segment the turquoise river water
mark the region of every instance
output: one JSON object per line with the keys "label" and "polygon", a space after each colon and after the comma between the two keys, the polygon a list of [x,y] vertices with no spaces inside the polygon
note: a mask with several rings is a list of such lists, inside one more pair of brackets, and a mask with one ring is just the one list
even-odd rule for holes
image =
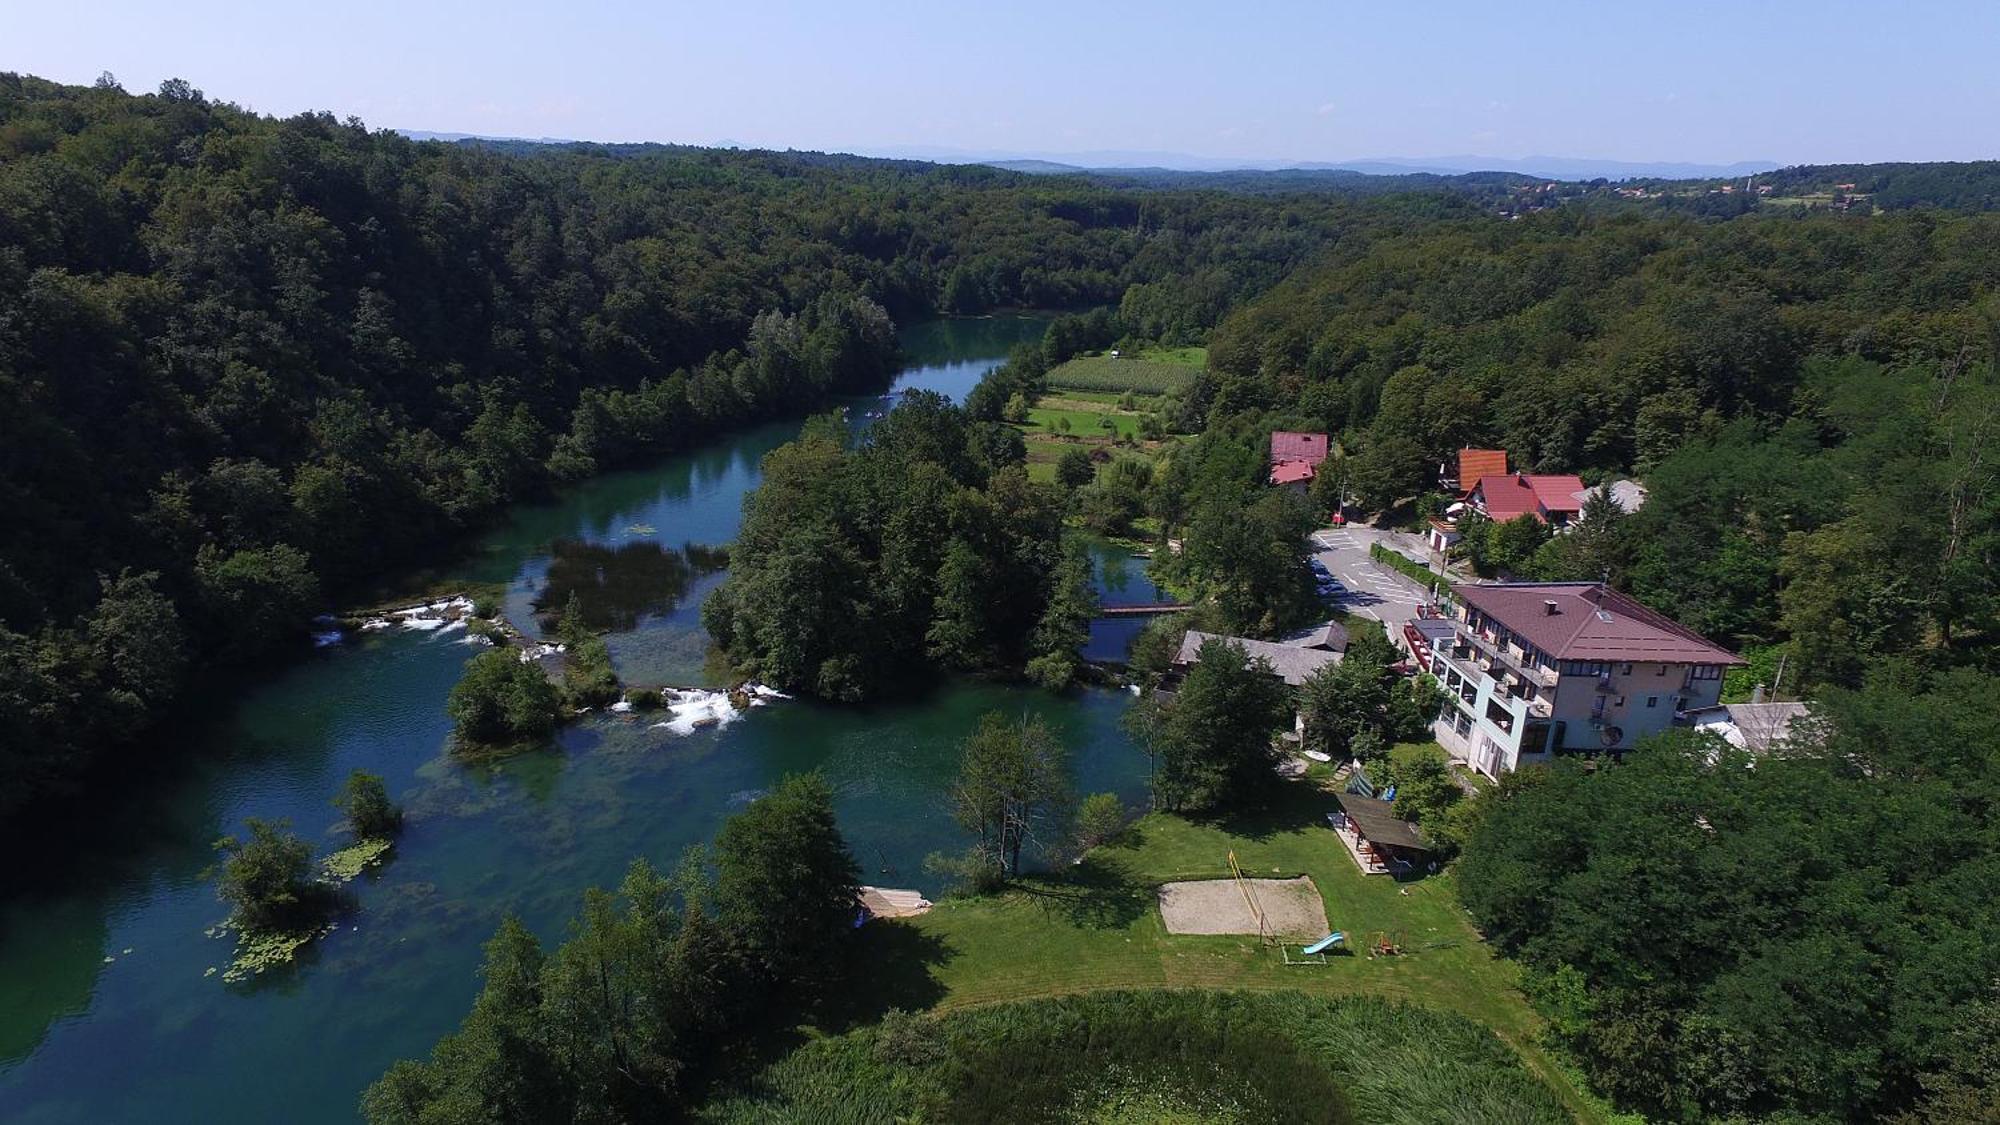
{"label": "turquoise river water", "polygon": [[[1059,698],[1027,688],[960,682],[917,704],[847,710],[786,701],[686,735],[608,714],[568,727],[555,748],[477,767],[450,759],[443,701],[473,650],[459,633],[393,629],[329,645],[229,702],[201,729],[184,733],[194,764],[105,809],[91,851],[64,863],[64,878],[0,902],[0,1122],[26,1123],[354,1121],[361,1090],[396,1058],[419,1056],[458,1023],[477,990],[481,944],[510,909],[547,940],[559,938],[585,887],[613,884],[636,855],[666,867],[784,773],[820,769],[835,784],[842,827],[870,882],[937,891],[923,856],[964,846],[943,802],[958,742],[987,710],[1045,714],[1067,740],[1078,791],[1142,796],[1144,760],[1118,728],[1127,697],[1098,689]],[[649,468],[605,475],[550,503],[517,508],[454,573],[463,581],[505,582],[510,618],[531,624],[536,603],[585,581],[622,673],[630,682],[701,683],[706,645],[696,621],[698,602],[721,579],[702,549],[730,541],[763,455],[798,432],[791,421],[742,432]],[[355,886],[360,907],[289,972],[236,987],[207,972],[229,962],[230,941],[204,935],[226,913],[205,876],[216,837],[241,831],[246,816],[283,817],[323,851],[341,845],[329,799],[352,768],[381,773],[409,816],[393,861]],[[1045,322],[1027,317],[929,322],[904,333],[911,364],[896,383],[961,396],[1018,341],[1037,337]],[[1107,602],[1155,600],[1138,562],[1108,544],[1092,547]],[[1097,623],[1088,652],[1116,658],[1137,624],[1119,618]],[[851,406],[857,420],[887,403],[863,399]]]}

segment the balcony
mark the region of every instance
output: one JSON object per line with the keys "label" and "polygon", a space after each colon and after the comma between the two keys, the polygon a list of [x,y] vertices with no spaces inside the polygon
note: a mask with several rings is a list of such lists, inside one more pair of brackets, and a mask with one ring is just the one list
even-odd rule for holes
{"label": "balcony", "polygon": [[1460,622],[1453,622],[1457,627],[1454,649],[1462,645],[1470,650],[1474,661],[1484,671],[1498,679],[1500,674],[1493,672],[1496,666],[1517,676],[1522,683],[1533,683],[1543,687],[1554,688],[1559,684],[1559,674],[1556,669],[1535,667],[1529,663],[1525,651],[1513,644],[1502,644],[1490,635],[1472,631]]}

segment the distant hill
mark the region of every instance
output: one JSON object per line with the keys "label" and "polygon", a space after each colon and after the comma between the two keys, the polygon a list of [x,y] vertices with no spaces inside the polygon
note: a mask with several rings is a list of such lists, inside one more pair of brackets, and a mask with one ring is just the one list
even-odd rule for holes
{"label": "distant hill", "polygon": [[1450,176],[1484,172],[1508,172],[1549,180],[1627,179],[1631,178],[1700,179],[1736,177],[1776,169],[1780,162],[1767,160],[1716,164],[1665,161],[1645,162],[1540,155],[1518,158],[1466,155],[1431,157],[1370,157],[1338,161],[1313,161],[1206,157],[1174,152],[1106,150],[1074,152],[1011,152],[931,146],[898,146],[871,150],[880,155],[942,163],[981,164],[1018,171],[1041,173],[1076,171],[1124,173],[1136,169],[1181,172],[1220,172],[1345,171],[1373,175],[1401,176],[1415,174]]}
{"label": "distant hill", "polygon": [[1080,166],[1058,163],[1050,161],[1027,159],[1029,160],[1007,160],[979,162],[987,166],[1009,171],[1031,174],[1075,174],[1091,171]]}

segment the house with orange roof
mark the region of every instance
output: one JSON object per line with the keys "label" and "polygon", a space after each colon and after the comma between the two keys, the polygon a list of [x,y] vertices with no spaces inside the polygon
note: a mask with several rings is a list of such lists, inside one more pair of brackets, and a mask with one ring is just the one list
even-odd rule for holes
{"label": "house with orange roof", "polygon": [[1440,485],[1447,492],[1460,493],[1485,475],[1505,475],[1508,471],[1508,455],[1506,451],[1466,447],[1459,450],[1454,461],[1448,461],[1440,466]]}

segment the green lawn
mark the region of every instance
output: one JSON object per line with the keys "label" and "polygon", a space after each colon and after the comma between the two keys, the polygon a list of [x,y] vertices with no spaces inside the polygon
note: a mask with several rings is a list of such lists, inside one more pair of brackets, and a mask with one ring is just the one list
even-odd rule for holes
{"label": "green lawn", "polygon": [[[1333,805],[1331,795],[1306,784],[1291,785],[1279,807],[1254,817],[1209,823],[1156,813],[1137,822],[1127,842],[1093,851],[1084,863],[1056,877],[1027,880],[1017,890],[989,898],[946,901],[908,924],[934,954],[929,970],[931,995],[942,1009],[1111,988],[1188,987],[1262,990],[1295,989],[1322,995],[1376,995],[1452,1009],[1495,1031],[1583,1120],[1602,1120],[1602,1109],[1578,1091],[1537,1044],[1541,1021],[1518,990],[1516,970],[1480,942],[1456,901],[1448,874],[1403,883],[1360,873],[1322,818]],[[1167,935],[1155,907],[1155,886],[1176,879],[1227,877],[1226,855],[1232,850],[1249,875],[1311,876],[1323,895],[1330,924],[1363,944],[1382,931],[1401,943],[1406,955],[1376,960],[1363,955],[1331,957],[1325,965],[1286,966],[1276,949],[1263,947],[1253,938]]]}
{"label": "green lawn", "polygon": [[[1076,409],[1036,407],[1029,409],[1027,433],[1065,434],[1074,437],[1108,437],[1109,433],[1101,426],[1101,419],[1108,418],[1112,420],[1117,436],[1137,439],[1139,419],[1137,415],[1109,410],[1098,412]],[[1064,432],[1060,425],[1063,420],[1068,420],[1070,429]]]}
{"label": "green lawn", "polygon": [[1137,358],[1141,360],[1185,366],[1200,369],[1206,366],[1207,349],[1203,346],[1164,347],[1158,346],[1151,346],[1144,349]]}

